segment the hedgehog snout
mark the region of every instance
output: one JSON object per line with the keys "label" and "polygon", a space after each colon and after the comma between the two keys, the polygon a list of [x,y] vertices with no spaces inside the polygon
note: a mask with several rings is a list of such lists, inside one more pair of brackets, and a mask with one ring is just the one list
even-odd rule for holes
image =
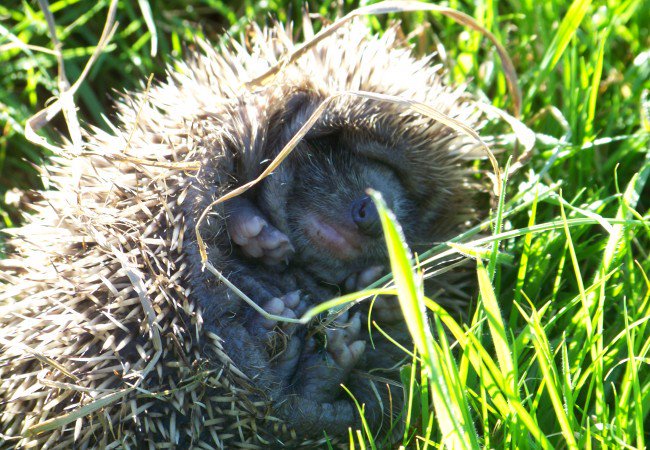
{"label": "hedgehog snout", "polygon": [[369,237],[376,238],[381,236],[382,230],[379,215],[376,206],[370,197],[366,195],[353,201],[350,208],[352,219],[360,231],[365,235]]}

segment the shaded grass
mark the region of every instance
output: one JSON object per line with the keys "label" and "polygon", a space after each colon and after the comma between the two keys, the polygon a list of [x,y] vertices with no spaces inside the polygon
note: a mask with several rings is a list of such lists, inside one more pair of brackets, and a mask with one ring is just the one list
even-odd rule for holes
{"label": "shaded grass", "polygon": [[[404,445],[423,448],[440,446],[506,448],[557,448],[644,447],[650,437],[645,429],[650,409],[650,309],[648,197],[650,110],[649,2],[482,1],[469,6],[451,0],[449,4],[475,17],[506,44],[515,62],[524,94],[523,119],[537,133],[537,151],[530,165],[510,180],[488,223],[461,236],[465,248],[485,248],[474,253],[479,291],[477,305],[469,323],[460,324],[417,287],[417,273],[401,243],[397,227],[385,216],[398,292],[417,346],[413,365],[402,372],[410,396]],[[119,3],[119,30],[76,97],[82,120],[102,126],[110,113],[111,91],[137,88],[151,73],[161,77],[165,64],[184,55],[194,36],[206,36],[216,42],[223,31],[240,34],[247,19],[267,20],[267,13],[299,22],[301,2],[225,2],[215,1],[165,2],[165,6],[144,1]],[[55,57],[44,50],[51,47],[43,14],[25,1],[0,4],[0,171],[0,199],[11,188],[41,187],[33,165],[48,157],[22,137],[25,120],[57,93]],[[466,83],[502,108],[510,103],[495,52],[474,33],[443,17],[415,13],[401,16],[406,31],[418,30],[413,39],[416,53],[430,53],[442,41],[450,76],[457,83]],[[70,81],[76,79],[99,38],[108,2],[67,0],[51,3]],[[366,432],[350,432],[355,446],[382,447]],[[10,205],[0,203],[4,225],[14,225],[19,215]],[[310,9],[332,18],[338,6],[335,2],[319,2]],[[380,32],[394,16],[365,18],[370,29]],[[425,263],[450,248],[445,245],[419,257]],[[346,12],[359,4],[341,1]],[[431,319],[422,314],[423,305],[431,311]],[[479,230],[494,236],[476,238]]]}

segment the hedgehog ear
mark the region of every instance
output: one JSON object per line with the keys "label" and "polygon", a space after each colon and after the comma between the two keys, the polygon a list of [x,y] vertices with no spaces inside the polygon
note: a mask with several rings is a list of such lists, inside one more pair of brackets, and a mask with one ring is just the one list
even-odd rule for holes
{"label": "hedgehog ear", "polygon": [[[308,92],[300,90],[295,90],[286,94],[287,98],[282,105],[278,106],[274,113],[270,118],[269,124],[278,124],[282,128],[274,130],[269,128],[270,134],[278,134],[281,142],[288,142],[300,129],[308,120],[320,103],[320,98]],[[312,135],[312,130],[317,127],[313,127],[309,134]]]}

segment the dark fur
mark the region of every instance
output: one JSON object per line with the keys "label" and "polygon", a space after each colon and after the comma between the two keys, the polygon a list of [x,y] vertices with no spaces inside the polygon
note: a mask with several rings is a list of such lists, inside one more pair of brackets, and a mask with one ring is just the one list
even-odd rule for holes
{"label": "dark fur", "polygon": [[[273,298],[298,289],[315,304],[338,295],[347,277],[370,266],[387,263],[384,237],[359,235],[361,251],[353,258],[344,258],[310,242],[305,217],[312,213],[351,229],[356,228],[350,217],[350,204],[370,187],[381,192],[402,226],[409,243],[415,248],[425,248],[443,240],[465,220],[459,202],[466,202],[468,197],[445,160],[444,149],[427,147],[426,130],[410,127],[406,117],[400,130],[390,128],[396,125],[384,117],[394,108],[371,101],[352,100],[346,106],[348,110],[329,114],[322,118],[276,171],[243,196],[262,211],[271,224],[288,236],[296,250],[287,267],[267,266],[244,256],[229,238],[225,221],[229,205],[217,209],[201,230],[208,246],[210,262],[260,305]],[[347,394],[337,386],[342,382],[348,385],[359,402],[365,405],[371,429],[378,430],[384,417],[382,411],[392,400],[393,414],[400,413],[401,392],[388,393],[384,385],[382,398],[378,400],[361,374],[344,378],[335,370],[315,369],[309,352],[304,352],[298,367],[278,371],[269,358],[265,345],[246,328],[256,314],[241,300],[218,283],[213,275],[203,270],[194,241],[190,246],[194,268],[189,274],[194,294],[202,307],[206,328],[225,338],[227,348],[233,349],[233,360],[274,401],[289,423],[306,436],[318,434],[324,429],[330,436],[346,433],[348,426],[361,426],[354,405]],[[258,162],[272,160],[323,98],[288,86],[287,94],[274,104],[267,123],[257,128],[257,134],[229,143],[219,154],[232,154],[225,169],[220,162],[207,161],[191,195],[194,199],[184,216],[196,219],[218,194],[227,191],[219,180],[228,180],[230,186],[238,186],[256,178],[266,166]],[[395,366],[405,356],[392,348],[376,333],[377,351],[370,348],[355,369],[362,372],[381,367],[394,369],[390,378],[397,380]],[[402,323],[387,328],[404,341],[408,335]],[[440,163],[435,165],[426,160],[426,174],[416,154],[427,155]],[[250,165],[244,156],[250,153],[258,155]],[[303,339],[304,331],[295,337]]]}

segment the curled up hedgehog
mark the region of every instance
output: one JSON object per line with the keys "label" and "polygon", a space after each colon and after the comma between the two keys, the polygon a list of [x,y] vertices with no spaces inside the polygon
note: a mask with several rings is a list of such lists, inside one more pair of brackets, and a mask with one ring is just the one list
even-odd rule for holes
{"label": "curled up hedgehog", "polygon": [[[464,161],[478,145],[448,126],[397,104],[351,94],[336,96],[274,172],[238,196],[216,205],[216,199],[257,178],[326,99],[343,92],[369,92],[424,103],[445,115],[474,127],[482,118],[471,98],[461,89],[445,85],[441,66],[415,57],[393,27],[380,36],[369,35],[366,26],[351,21],[289,62],[270,83],[249,83],[299,46],[284,27],[254,28],[249,46],[233,41],[216,50],[208,47],[171,69],[166,79],[121,100],[111,133],[90,127],[84,137],[84,151],[70,158],[66,145],[44,173],[54,188],[31,205],[23,226],[10,231],[10,257],[1,262],[0,332],[0,448],[256,448],[313,446],[348,435],[348,429],[362,426],[353,398],[365,406],[365,419],[373,432],[387,437],[399,429],[403,390],[399,383],[399,367],[405,353],[377,333],[371,341],[367,331],[368,302],[360,302],[326,327],[270,320],[254,310],[230,286],[205,269],[202,246],[210,264],[243,293],[271,314],[294,319],[321,302],[368,285],[388,266],[378,213],[366,189],[379,191],[401,225],[409,245],[418,252],[457,234],[472,215]],[[375,305],[372,318],[409,347],[408,334],[396,303],[388,299]]]}

